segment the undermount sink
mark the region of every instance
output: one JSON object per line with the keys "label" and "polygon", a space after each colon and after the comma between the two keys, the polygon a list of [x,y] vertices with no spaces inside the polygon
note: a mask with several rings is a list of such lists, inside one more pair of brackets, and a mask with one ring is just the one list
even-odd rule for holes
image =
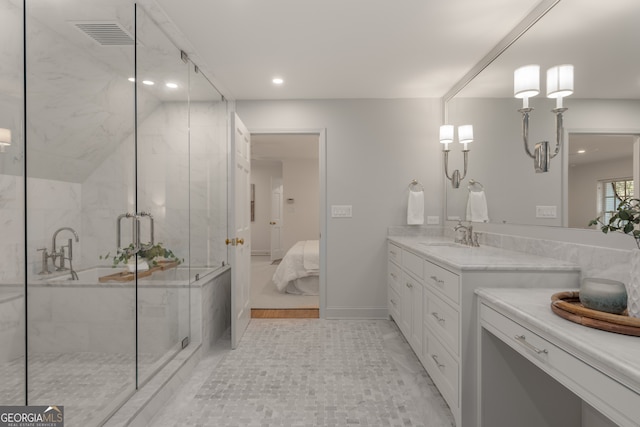
{"label": "undermount sink", "polygon": [[440,247],[464,247],[466,246],[453,242],[421,242],[420,244],[425,246]]}

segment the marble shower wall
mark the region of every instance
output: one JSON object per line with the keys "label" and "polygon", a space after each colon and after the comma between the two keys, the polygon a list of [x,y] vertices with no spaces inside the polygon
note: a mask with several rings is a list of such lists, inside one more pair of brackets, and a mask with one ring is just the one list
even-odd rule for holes
{"label": "marble shower wall", "polygon": [[[35,276],[42,269],[41,254],[37,249],[47,247],[50,251],[52,235],[57,228],[68,226],[81,233],[81,185],[67,182],[28,178],[28,222],[27,259],[29,275]],[[0,233],[3,237],[0,241],[0,256],[3,261],[0,271],[0,284],[16,284],[22,282],[24,267],[23,245],[24,241],[24,177],[0,174]],[[62,231],[59,235],[58,243],[66,245],[67,240],[73,236]],[[82,238],[79,243],[74,243],[74,250],[77,256],[81,251]],[[51,263],[49,269],[53,271]]]}
{"label": "marble shower wall", "polygon": [[[187,103],[163,103],[140,124],[139,155],[146,166],[139,180],[140,209],[154,214],[156,240],[173,249],[178,256],[187,259],[189,252],[189,232],[191,236],[191,264],[195,266],[219,266],[226,257],[226,248],[223,243],[226,236],[226,109],[223,102],[192,103],[192,121],[198,124],[191,135],[191,160],[184,126],[177,128],[175,117],[184,117],[187,113]],[[98,257],[116,249],[116,219],[119,214],[134,211],[134,150],[133,137],[129,136],[100,164],[82,184],[50,179],[28,178],[28,273],[38,280],[38,273],[42,268],[41,253],[36,250],[45,247],[50,251],[52,235],[59,227],[71,227],[79,233],[80,241],[74,244],[74,266],[77,270],[107,263]],[[23,177],[0,174],[0,231],[3,237],[0,242],[0,255],[4,266],[0,271],[0,283],[14,283],[23,273]],[[130,241],[129,223],[123,219],[122,239],[124,244]],[[72,235],[62,231],[58,237],[58,245],[65,244]],[[192,209],[189,217],[189,203]]]}
{"label": "marble shower wall", "polygon": [[[160,105],[138,126],[138,159],[141,166],[138,172],[138,209],[153,214],[155,225],[155,241],[160,242],[193,266],[219,266],[226,257],[226,248],[223,242],[226,237],[226,109],[223,102],[191,103],[191,122],[199,124],[196,130],[192,128],[189,147],[187,125],[188,103],[168,102]],[[119,214],[134,211],[134,163],[133,140],[129,136],[89,177],[82,187],[83,230],[87,243],[83,251],[82,265],[87,267],[106,263],[98,257],[116,250],[116,219]],[[122,220],[122,245],[131,242],[128,220]],[[147,222],[142,220],[142,241],[148,240]],[[189,260],[189,238],[191,234],[191,259]]]}

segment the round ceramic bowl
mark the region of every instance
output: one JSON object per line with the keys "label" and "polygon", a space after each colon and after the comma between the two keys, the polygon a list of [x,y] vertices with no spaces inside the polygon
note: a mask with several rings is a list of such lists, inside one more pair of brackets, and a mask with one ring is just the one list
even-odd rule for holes
{"label": "round ceramic bowl", "polygon": [[618,281],[598,278],[583,278],[581,283],[579,296],[580,300],[584,307],[595,310],[616,314],[620,314],[627,308],[627,294],[624,283]]}

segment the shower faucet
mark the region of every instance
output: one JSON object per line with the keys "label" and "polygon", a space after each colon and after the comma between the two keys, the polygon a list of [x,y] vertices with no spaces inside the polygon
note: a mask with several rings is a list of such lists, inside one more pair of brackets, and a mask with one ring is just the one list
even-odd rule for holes
{"label": "shower faucet", "polygon": [[[70,270],[71,280],[78,280],[77,274],[73,269],[72,263],[73,259],[73,239],[69,238],[67,246],[61,246],[59,251],[56,250],[56,245],[57,235],[62,231],[70,231],[74,236],[76,242],[79,242],[79,237],[77,232],[73,229],[69,227],[62,227],[55,231],[52,238],[52,250],[51,254],[47,254],[46,249],[44,249],[43,256],[43,269],[41,274],[47,274],[48,270],[48,266],[46,262],[47,257],[51,257],[53,261],[53,264],[57,271],[65,271]],[[59,265],[56,267],[56,258],[60,259]],[[69,268],[66,267],[65,260],[69,260]],[[65,248],[67,248],[67,251],[65,255]]]}

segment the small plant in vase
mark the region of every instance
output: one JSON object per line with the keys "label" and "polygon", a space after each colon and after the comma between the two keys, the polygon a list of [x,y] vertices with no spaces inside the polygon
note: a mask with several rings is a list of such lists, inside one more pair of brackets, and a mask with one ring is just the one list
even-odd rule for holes
{"label": "small plant in vase", "polygon": [[134,271],[137,267],[138,271],[143,271],[159,265],[159,261],[177,262],[179,265],[182,261],[170,249],[164,248],[161,242],[154,245],[145,245],[137,252],[138,258],[138,262],[136,267],[135,259],[136,253],[133,243],[126,247],[117,249],[116,255],[112,257],[110,252],[99,258],[102,259],[108,259],[112,258],[112,267],[116,267],[121,264],[127,265],[130,271]]}
{"label": "small plant in vase", "polygon": [[632,317],[640,318],[640,211],[640,199],[630,198],[622,201],[612,215],[608,222],[604,222],[601,216],[590,221],[589,226],[599,226],[603,233],[615,232],[619,232],[633,237],[639,250],[632,253],[631,272],[631,276],[627,288],[628,314]]}

